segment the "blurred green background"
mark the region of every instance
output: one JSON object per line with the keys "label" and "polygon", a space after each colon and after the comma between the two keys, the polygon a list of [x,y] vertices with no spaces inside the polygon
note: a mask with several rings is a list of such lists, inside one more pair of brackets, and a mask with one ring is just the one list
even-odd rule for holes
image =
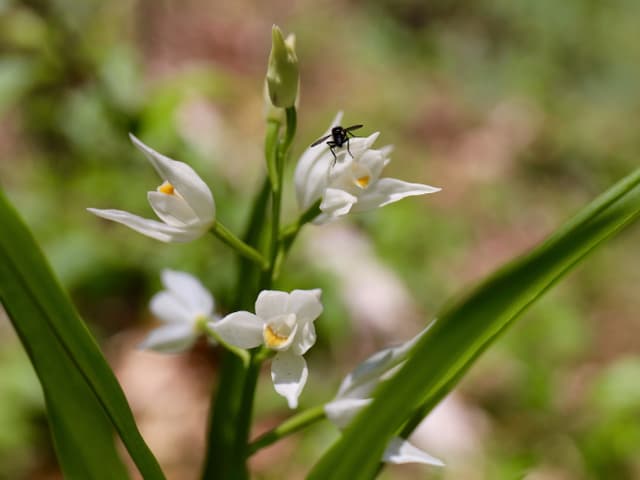
{"label": "blurred green background", "polygon": [[[29,224],[119,376],[145,436],[171,479],[196,479],[202,452],[209,393],[215,382],[218,357],[203,344],[189,354],[167,357],[134,349],[154,323],[147,309],[148,298],[160,288],[159,271],[166,267],[195,273],[215,294],[221,314],[233,295],[235,263],[227,248],[210,237],[185,245],[165,245],[87,214],[85,207],[120,208],[152,217],[145,193],[161,182],[126,137],[130,131],[161,152],[192,164],[213,189],[220,219],[240,234],[251,199],[263,176],[263,82],[273,22],[296,35],[302,76],[299,123],[289,175],[298,155],[324,131],[336,111],[345,109],[345,124],[364,123],[366,132],[382,131],[379,142],[396,145],[387,176],[444,187],[437,195],[415,198],[325,227],[309,227],[295,246],[279,289],[323,287],[326,311],[318,322],[319,342],[309,355],[310,380],[300,400],[303,408],[332,398],[343,375],[372,351],[408,338],[420,329],[447,299],[543,238],[595,195],[637,166],[640,150],[637,118],[640,114],[640,2],[629,0],[536,0],[264,1],[210,2],[202,1],[0,0],[0,183]],[[574,479],[640,479],[640,310],[638,252],[639,231],[635,229],[615,240],[546,296],[482,358],[451,396],[418,431],[414,442],[448,463],[444,469],[407,466],[387,468],[381,478],[570,480]],[[0,479],[57,479],[57,472],[38,383],[7,320],[0,318]],[[323,423],[262,452],[252,460],[257,479],[300,478],[338,433]],[[272,426],[290,413],[264,373],[257,402],[256,434]],[[291,185],[285,201],[285,219],[295,219],[296,209]]]}

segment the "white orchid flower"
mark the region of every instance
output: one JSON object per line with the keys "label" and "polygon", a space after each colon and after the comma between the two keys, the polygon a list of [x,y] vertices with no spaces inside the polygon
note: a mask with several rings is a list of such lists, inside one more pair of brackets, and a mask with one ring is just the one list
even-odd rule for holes
{"label": "white orchid flower", "polygon": [[164,181],[156,190],[147,193],[148,200],[155,213],[162,221],[143,218],[125,211],[88,208],[90,212],[103,218],[123,224],[140,233],[164,242],[186,242],[196,239],[208,231],[215,221],[215,203],[211,192],[205,183],[189,165],[169,158],[155,151],[144,144],[134,136],[130,135],[131,140],[137,148],[141,150]]}
{"label": "white orchid flower", "polygon": [[161,277],[162,283],[165,289],[153,296],[150,302],[150,309],[155,316],[166,324],[153,330],[138,347],[142,349],[149,349],[164,353],[176,353],[189,349],[204,331],[208,322],[214,322],[218,318],[214,313],[215,303],[214,299],[207,289],[200,283],[198,279],[188,273],[170,270],[163,270]]}
{"label": "white orchid flower", "polygon": [[[307,149],[299,159],[294,176],[298,203],[301,210],[305,211],[318,200],[322,199],[320,206],[321,214],[313,221],[317,224],[326,223],[346,214],[368,211],[397,201],[406,197],[437,192],[440,188],[414,183],[410,183],[391,178],[380,178],[383,169],[390,161],[391,146],[375,149],[371,148],[380,133],[376,132],[367,137],[350,138],[348,150],[345,146],[335,151],[336,159],[326,143]],[[333,121],[327,133],[343,119],[341,111]]]}
{"label": "white orchid flower", "polygon": [[[371,403],[373,392],[379,383],[391,377],[403,364],[406,359],[407,354],[424,333],[429,329],[432,323],[415,337],[400,346],[379,351],[360,364],[350,373],[344,379],[334,400],[324,405],[324,409],[328,419],[340,429],[344,429],[360,411]],[[420,463],[438,466],[444,466],[443,462],[421,450],[403,438],[395,437],[390,440],[383,455],[383,461],[396,464],[405,463]]]}
{"label": "white orchid flower", "polygon": [[290,293],[266,290],[259,293],[255,306],[256,315],[245,311],[233,313],[214,323],[208,325],[225,342],[238,347],[247,349],[263,345],[277,352],[271,363],[271,374],[276,392],[287,399],[290,408],[297,408],[298,398],[306,382],[308,375],[308,369],[303,355],[314,345],[316,338],[314,322],[324,310],[320,301],[321,289],[312,290],[294,290]]}

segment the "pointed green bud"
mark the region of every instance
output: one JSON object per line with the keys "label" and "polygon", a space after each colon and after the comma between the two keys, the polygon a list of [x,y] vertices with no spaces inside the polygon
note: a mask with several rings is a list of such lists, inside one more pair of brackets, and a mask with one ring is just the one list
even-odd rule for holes
{"label": "pointed green bud", "polygon": [[286,108],[294,106],[298,94],[299,76],[298,61],[295,49],[295,36],[291,33],[285,40],[281,30],[275,24],[272,29],[272,47],[269,59],[266,81],[270,100],[273,105],[280,108]]}

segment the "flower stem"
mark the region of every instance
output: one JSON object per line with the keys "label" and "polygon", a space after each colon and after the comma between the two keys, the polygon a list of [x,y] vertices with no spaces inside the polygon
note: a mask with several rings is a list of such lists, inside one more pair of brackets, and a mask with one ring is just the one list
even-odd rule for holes
{"label": "flower stem", "polygon": [[238,454],[236,448],[236,424],[244,413],[240,408],[243,391],[244,378],[247,370],[240,359],[232,353],[227,351],[223,357],[217,387],[212,398],[210,413],[206,455],[201,476],[202,480],[224,480],[249,479],[245,459],[238,459]]}
{"label": "flower stem", "polygon": [[271,188],[273,192],[278,189],[278,166],[277,161],[278,141],[278,137],[281,125],[281,122],[274,119],[269,119],[267,123],[267,129],[265,143],[265,156],[269,178],[271,182]]}
{"label": "flower stem", "polygon": [[[233,351],[224,357],[217,392],[213,401],[210,422],[207,454],[202,479],[241,480],[248,479],[249,475],[247,466],[249,435],[253,413],[255,391],[262,362],[273,353],[262,348],[252,351],[248,363],[243,355]],[[258,264],[262,272],[259,283],[259,289],[268,289],[272,287],[277,256],[280,249],[280,221],[284,164],[296,131],[296,112],[294,106],[286,109],[286,130],[283,141],[279,141],[281,121],[268,119],[265,143],[265,152],[268,174],[268,179],[256,200],[244,243],[218,222],[212,230],[215,235],[233,248],[242,256]],[[271,206],[272,210],[269,248],[266,258],[254,248],[262,237],[265,209],[269,186],[271,190]],[[238,270],[238,288],[252,290],[252,283],[246,284],[252,270],[246,265]],[[236,303],[245,305],[245,299],[258,293],[249,291],[244,294],[238,294]]]}
{"label": "flower stem", "polygon": [[236,428],[236,442],[234,450],[234,460],[239,464],[246,464],[248,442],[253,415],[253,405],[257,383],[262,363],[259,353],[262,349],[256,349],[251,354],[251,358],[244,379],[239,411],[243,414],[239,416]]}
{"label": "flower stem", "polygon": [[290,107],[286,109],[286,131],[285,138],[282,144],[282,163],[287,156],[297,129],[297,113],[295,107]]}
{"label": "flower stem", "polygon": [[[258,285],[261,269],[256,269],[253,263],[244,257],[238,257],[238,266],[236,283],[235,288],[235,309],[245,310],[249,310],[253,307],[258,291],[259,285]],[[267,216],[267,209],[269,205],[269,200],[271,192],[271,182],[268,174],[263,180],[261,188],[254,198],[249,220],[248,225],[243,236],[243,241],[249,245],[256,248],[260,244],[263,237],[263,231]]]}
{"label": "flower stem", "polygon": [[269,268],[264,273],[261,283],[261,289],[271,288],[273,282],[277,264],[278,254],[280,250],[280,224],[282,193],[282,181],[285,161],[288,155],[297,127],[297,115],[295,107],[290,107],[286,109],[286,129],[284,139],[276,149],[269,148],[269,142],[267,141],[266,153],[268,166],[275,165],[269,171],[275,170],[275,180],[272,176],[272,204],[271,235],[269,255]]}
{"label": "flower stem", "polygon": [[319,421],[325,418],[324,406],[320,405],[299,413],[291,417],[275,428],[261,435],[248,446],[248,456],[252,455],[259,450],[272,444],[283,438]]}
{"label": "flower stem", "polygon": [[320,208],[321,200],[318,200],[305,211],[301,215],[296,221],[284,228],[280,234],[279,245],[274,268],[273,278],[277,279],[285,259],[295,240],[299,232],[304,225],[310,222],[314,219],[321,213]]}
{"label": "flower stem", "polygon": [[228,229],[218,221],[212,227],[211,231],[216,237],[229,246],[234,249],[237,253],[259,265],[263,269],[268,269],[268,264],[264,257],[255,249],[245,243],[237,237]]}

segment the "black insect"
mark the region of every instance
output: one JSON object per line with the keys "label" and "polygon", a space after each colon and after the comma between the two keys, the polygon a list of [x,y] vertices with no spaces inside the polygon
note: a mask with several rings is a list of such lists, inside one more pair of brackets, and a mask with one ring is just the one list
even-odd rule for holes
{"label": "black insect", "polygon": [[349,149],[349,142],[350,138],[355,136],[352,131],[363,127],[362,123],[344,128],[341,126],[336,126],[331,129],[331,133],[317,140],[311,144],[311,147],[316,146],[330,138],[332,139],[326,142],[329,147],[334,159],[332,166],[336,164],[337,158],[334,149],[341,147],[346,143],[348,153],[353,157]]}

